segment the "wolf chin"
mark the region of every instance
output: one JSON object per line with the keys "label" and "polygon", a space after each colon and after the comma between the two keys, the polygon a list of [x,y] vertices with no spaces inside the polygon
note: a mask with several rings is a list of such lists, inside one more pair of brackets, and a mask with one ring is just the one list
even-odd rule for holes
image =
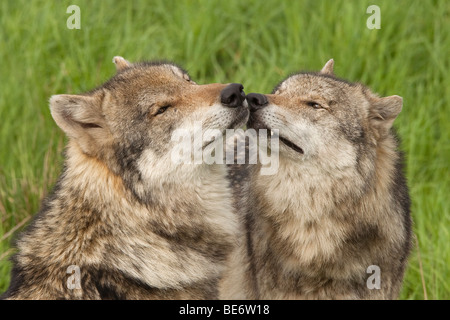
{"label": "wolf chin", "polygon": [[[231,166],[229,174],[241,220],[240,243],[231,257],[229,269],[221,284],[220,297],[228,299],[393,299],[398,298],[411,245],[411,231],[410,202],[406,180],[403,171],[403,158],[398,149],[399,143],[391,126],[402,108],[402,98],[398,96],[378,97],[365,86],[340,79],[333,75],[333,59],[319,72],[296,73],[280,83],[271,94],[248,94],[247,99],[251,112],[248,127],[256,129],[279,130],[279,168],[277,173],[271,176],[260,174],[260,166],[239,165]],[[373,287],[372,276],[378,276],[379,288]],[[380,271],[378,275],[367,272],[375,269]]]}
{"label": "wolf chin", "polygon": [[240,84],[196,84],[183,69],[171,63],[159,62],[131,64],[121,57],[114,57],[118,73],[103,85],[83,95],[56,95],[49,100],[52,117],[69,138],[65,154],[64,169],[54,189],[31,224],[15,241],[18,252],[12,258],[13,266],[10,286],[2,298],[13,299],[217,299],[217,283],[222,274],[225,262],[235,242],[237,221],[232,209],[231,191],[226,180],[226,168],[220,165],[189,165],[171,162],[172,132],[180,127],[189,130],[195,122],[201,121],[206,128],[225,130],[242,126],[248,119],[248,108],[243,106],[245,97]]}

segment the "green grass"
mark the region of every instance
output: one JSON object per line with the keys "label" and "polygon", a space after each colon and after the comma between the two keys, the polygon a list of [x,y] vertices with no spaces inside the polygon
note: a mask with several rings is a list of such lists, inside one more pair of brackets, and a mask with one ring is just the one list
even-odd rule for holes
{"label": "green grass", "polygon": [[[334,58],[336,75],[354,81],[361,81],[381,95],[399,94],[404,98],[404,109],[395,123],[403,142],[402,147],[407,156],[407,173],[412,201],[412,211],[418,246],[413,250],[401,295],[401,299],[450,299],[450,184],[449,173],[450,147],[450,4],[447,0],[425,1],[282,1],[278,0],[252,1],[233,0],[217,1],[62,1],[5,0],[0,2],[0,215],[0,293],[7,289],[11,265],[7,258],[14,252],[10,245],[12,238],[39,208],[41,199],[48,193],[60,173],[65,139],[49,114],[48,100],[52,94],[84,92],[100,84],[114,74],[112,56],[121,55],[131,61],[158,59],[169,59],[183,65],[197,82],[242,82],[246,92],[270,92],[275,84],[292,72],[302,69],[317,70],[330,58]],[[381,7],[381,30],[368,30],[366,9],[371,3]],[[66,7],[76,3],[81,9],[81,30],[68,30]]]}

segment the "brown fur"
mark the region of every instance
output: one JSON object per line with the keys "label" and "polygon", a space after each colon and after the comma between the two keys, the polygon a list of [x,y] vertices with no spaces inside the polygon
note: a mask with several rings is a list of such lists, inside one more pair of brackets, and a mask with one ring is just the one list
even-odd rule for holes
{"label": "brown fur", "polygon": [[[280,129],[279,171],[273,176],[259,174],[260,166],[232,166],[230,175],[235,184],[241,187],[237,201],[248,204],[241,208],[242,227],[239,246],[233,255],[226,276],[221,284],[221,298],[256,299],[394,299],[398,297],[411,245],[411,220],[409,210],[410,203],[397,140],[391,129],[392,123],[402,108],[402,99],[397,96],[379,98],[363,86],[338,79],[332,73],[332,60],[318,73],[301,73],[291,76],[274,89],[274,94],[266,95],[268,103],[251,113],[249,127],[257,129]],[[369,289],[366,282],[371,274],[366,271],[370,265],[379,266],[381,273],[381,289]],[[302,149],[302,153],[288,146],[283,139]]]}
{"label": "brown fur", "polygon": [[[242,107],[228,108],[221,104],[221,92],[227,86],[220,84],[198,85],[180,68],[170,63],[140,63],[132,65],[121,57],[115,57],[118,74],[100,87],[84,95],[60,95],[52,97],[50,103],[52,116],[69,137],[64,170],[52,193],[44,202],[40,212],[29,227],[21,234],[16,243],[18,252],[13,258],[12,284],[2,298],[13,299],[211,299],[217,297],[217,284],[232,246],[238,223],[232,210],[231,192],[225,180],[226,171],[223,165],[172,164],[170,156],[173,145],[171,138],[173,131],[183,125],[189,129],[191,121],[199,121],[222,130],[239,126],[247,121],[248,110]],[[72,265],[79,267],[81,276],[81,288],[70,289],[67,282],[71,276],[66,270]]]}

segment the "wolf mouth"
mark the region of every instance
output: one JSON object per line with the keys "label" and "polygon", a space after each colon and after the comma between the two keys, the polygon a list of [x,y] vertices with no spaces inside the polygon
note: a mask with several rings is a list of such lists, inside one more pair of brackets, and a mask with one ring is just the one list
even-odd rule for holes
{"label": "wolf mouth", "polygon": [[250,113],[248,109],[249,108],[241,108],[235,118],[230,124],[227,128],[228,129],[235,129],[236,127],[244,125],[247,121]]}
{"label": "wolf mouth", "polygon": [[[305,154],[304,153],[303,149],[298,146],[289,140],[281,136],[279,136],[279,140],[288,147],[297,152],[301,154]],[[270,128],[269,130],[272,137],[274,134]]]}
{"label": "wolf mouth", "polygon": [[[215,138],[215,137],[207,141],[203,144],[201,148],[202,148],[203,151],[206,147],[215,142],[219,140]],[[222,138],[224,136],[226,131],[225,130],[221,130],[221,134]]]}
{"label": "wolf mouth", "polygon": [[[249,114],[249,110],[246,108],[242,108],[235,116],[233,121],[224,129],[220,129],[222,136],[225,136],[227,128],[228,129],[235,129],[242,126],[247,122]],[[204,149],[211,144],[216,141],[218,140],[214,138],[212,138],[204,143],[201,148]]]}
{"label": "wolf mouth", "polygon": [[[254,113],[250,113],[250,117],[247,126],[256,130],[263,129],[267,129],[268,131],[268,138],[273,137],[274,133],[271,128],[270,128],[264,123],[260,120],[254,116]],[[301,154],[305,154],[304,153],[303,149],[286,138],[285,138],[278,134],[278,138],[282,143],[296,152]]]}

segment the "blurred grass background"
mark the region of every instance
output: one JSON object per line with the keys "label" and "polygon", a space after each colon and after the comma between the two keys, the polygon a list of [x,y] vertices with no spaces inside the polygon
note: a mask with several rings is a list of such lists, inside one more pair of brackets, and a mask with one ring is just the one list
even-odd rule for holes
{"label": "blurred grass background", "polygon": [[[159,59],[170,59],[184,66],[197,83],[222,82],[242,82],[246,92],[268,93],[282,79],[292,72],[300,70],[318,70],[330,58],[335,58],[335,73],[340,77],[364,83],[381,95],[402,95],[405,107],[395,123],[403,142],[402,147],[407,156],[407,173],[412,201],[412,211],[417,242],[412,254],[400,299],[450,299],[450,186],[449,171],[450,149],[450,2],[446,0],[424,1],[341,1],[325,0],[291,1],[269,0],[188,1],[176,0],[150,1],[56,1],[2,0],[0,6],[0,293],[7,289],[11,265],[8,259],[14,252],[10,242],[39,208],[42,198],[50,191],[60,172],[65,138],[50,116],[48,100],[52,94],[79,93],[95,88],[115,73],[112,56],[121,55],[131,61]],[[368,5],[377,4],[381,10],[381,29],[369,30],[366,26]],[[73,3],[81,8],[81,29],[69,30],[65,24],[70,15],[65,9]]]}

